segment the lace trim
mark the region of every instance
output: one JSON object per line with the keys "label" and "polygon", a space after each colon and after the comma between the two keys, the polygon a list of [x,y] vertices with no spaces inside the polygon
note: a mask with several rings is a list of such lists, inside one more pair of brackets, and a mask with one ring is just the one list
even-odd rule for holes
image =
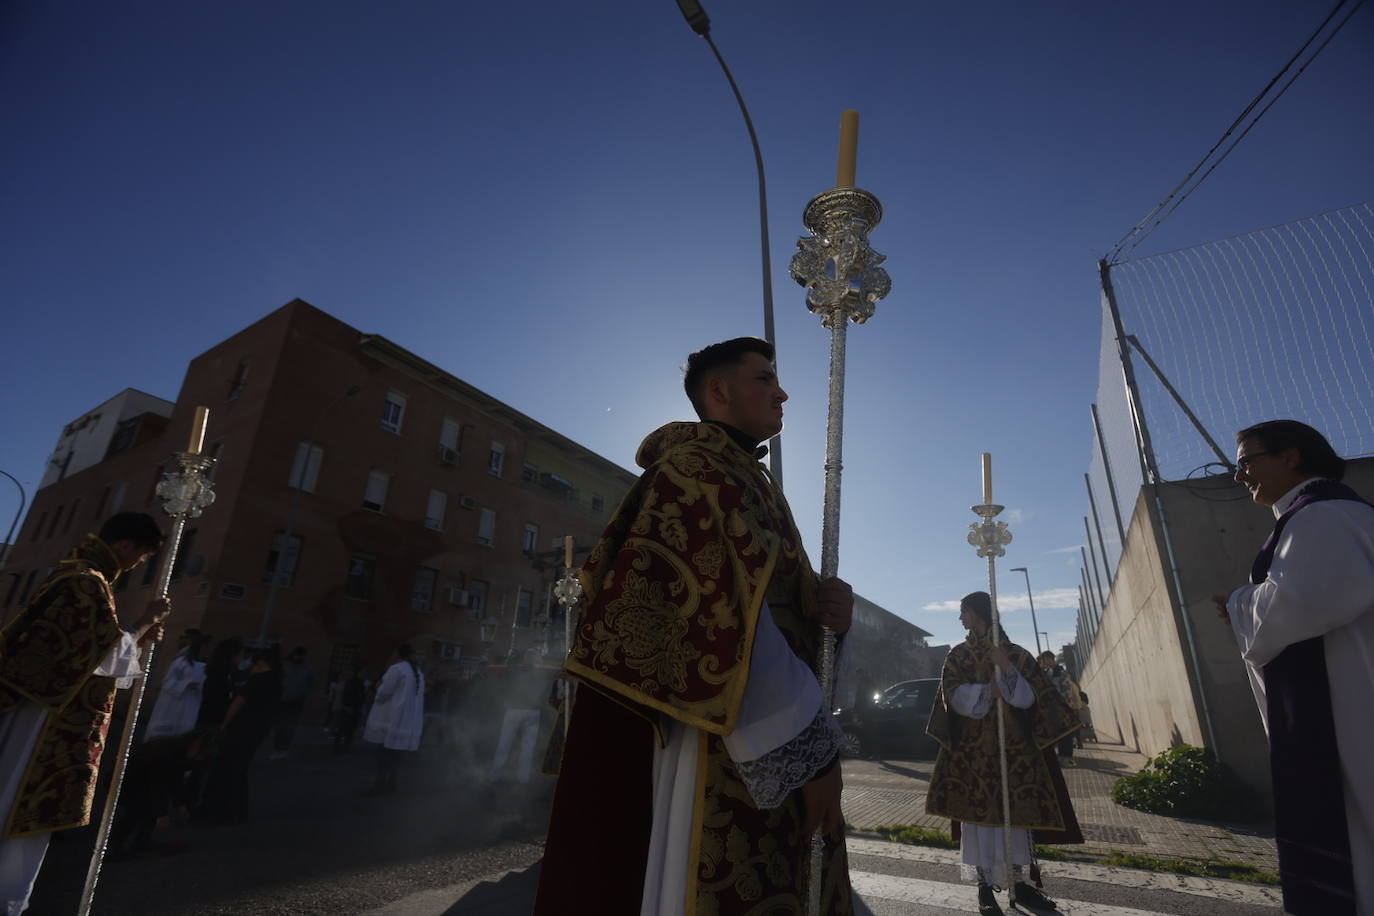
{"label": "lace trim", "polygon": [[823,706],[808,726],[788,742],[755,760],[736,763],[736,769],[755,803],[760,809],[771,809],[780,806],[792,791],[802,786],[835,757],[841,744],[841,737],[832,722],[832,717]]}

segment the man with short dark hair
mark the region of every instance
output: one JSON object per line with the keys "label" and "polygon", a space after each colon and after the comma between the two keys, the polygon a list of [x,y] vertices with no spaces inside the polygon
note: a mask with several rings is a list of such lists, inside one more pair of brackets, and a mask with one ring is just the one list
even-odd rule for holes
{"label": "man with short dark hair", "polygon": [[645,438],[636,460],[646,470],[614,516],[581,572],[585,604],[566,667],[579,682],[541,872],[536,915],[594,911],[605,916],[772,913],[799,913],[804,909],[811,837],[818,827],[826,834],[822,912],[843,916],[853,911],[840,808],[839,734],[823,701],[816,675],[823,625],[843,634],[852,616],[852,592],[843,581],[816,582],[782,492],[760,463],[766,441],[781,431],[786,393],[779,387],[770,343],[756,338],[736,338],[691,354],[683,385],[702,422],[667,424]]}
{"label": "man with short dark hair", "polygon": [[151,516],[141,513],[120,513],[110,518],[96,535],[88,535],[35,591],[23,612],[0,633],[0,813],[5,817],[0,847],[0,910],[10,914],[24,911],[53,831],[83,826],[89,822],[97,775],[114,702],[116,679],[139,676],[138,645],[160,639],[169,604],[164,598],[149,603],[141,620],[133,628],[121,628],[111,587],[117,578],[138,566],[159,549],[164,536]]}
{"label": "man with short dark hair", "polygon": [[1278,853],[1285,909],[1294,914],[1374,913],[1374,782],[1374,732],[1370,728],[1370,710],[1374,705],[1374,507],[1341,482],[1345,464],[1319,432],[1294,420],[1273,420],[1237,432],[1236,480],[1248,489],[1255,503],[1271,508],[1277,523],[1253,564],[1249,584],[1214,598],[1220,616],[1229,620],[1246,666],[1270,743]]}

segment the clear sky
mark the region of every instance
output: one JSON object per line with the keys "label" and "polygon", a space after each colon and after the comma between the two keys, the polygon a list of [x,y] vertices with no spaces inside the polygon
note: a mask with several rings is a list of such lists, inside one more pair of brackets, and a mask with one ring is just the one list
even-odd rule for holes
{"label": "clear sky", "polygon": [[[688,417],[678,370],[690,349],[762,329],[755,176],[743,123],[719,67],[670,0],[419,2],[68,3],[13,0],[0,6],[0,286],[1,465],[33,491],[63,425],[127,386],[175,399],[188,359],[298,295],[366,332],[382,334],[628,468],[640,438],[663,421]],[[859,592],[950,642],[963,638],[953,603],[986,583],[985,566],[964,540],[980,491],[979,452],[994,453],[995,495],[1015,536],[1001,567],[1029,567],[1040,625],[1056,646],[1072,639],[1099,334],[1096,261],[1176,183],[1326,15],[1330,1],[968,4],[707,0],[715,38],[750,103],[768,172],[780,376],[790,395],[784,446],[786,488],[814,559],[818,560],[828,338],[786,272],[807,200],[833,185],[838,120],[845,107],[862,111],[857,183],[880,197],[887,215],[871,241],[887,258],[894,289],[870,323],[850,330],[840,568]],[[1136,254],[1142,255],[1256,229],[1374,197],[1374,9],[1363,9],[1221,168]],[[1021,575],[1002,572],[1000,591],[1009,635],[1033,644]],[[0,530],[8,525],[18,495],[0,479]]]}

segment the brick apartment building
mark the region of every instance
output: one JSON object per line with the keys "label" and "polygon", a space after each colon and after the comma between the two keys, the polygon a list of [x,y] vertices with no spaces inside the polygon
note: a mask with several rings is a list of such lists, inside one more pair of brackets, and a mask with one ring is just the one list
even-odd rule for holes
{"label": "brick apartment building", "polygon": [[[142,510],[166,520],[152,492],[175,451],[185,448],[196,405],[211,409],[205,449],[215,457],[215,503],[188,526],[170,592],[175,609],[170,634],[194,625],[219,636],[257,637],[270,603],[269,637],[285,648],[304,644],[318,679],[357,663],[376,669],[399,643],[411,642],[435,677],[460,676],[485,661],[546,648],[554,658],[562,651],[562,626],[548,592],[562,565],[562,536],[574,536],[580,562],[636,476],[386,339],[358,331],[298,298],[192,360],[174,404],[130,389],[67,426],[0,578],[0,612],[7,620],[80,535],[117,510]],[[131,616],[152,593],[156,560],[116,588],[122,611]]]}

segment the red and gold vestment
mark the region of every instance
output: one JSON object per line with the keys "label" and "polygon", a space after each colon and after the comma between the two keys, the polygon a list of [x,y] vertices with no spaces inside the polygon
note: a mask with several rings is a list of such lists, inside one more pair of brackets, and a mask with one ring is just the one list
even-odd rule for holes
{"label": "red and gold vestment", "polygon": [[[966,641],[954,647],[944,662],[940,688],[927,731],[940,745],[927,796],[927,811],[959,822],[999,827],[1004,823],[1001,788],[1001,774],[995,709],[981,718],[962,717],[950,705],[949,698],[961,685],[989,685],[995,673],[989,634],[970,634]],[[1045,750],[1079,727],[1079,719],[1027,651],[1003,638],[1010,660],[1034,692],[1035,700],[1028,709],[1005,708],[1005,728],[1011,808],[1011,827],[1077,833],[1063,784]]]}
{"label": "red and gold vestment", "polygon": [[119,559],[105,542],[92,535],[85,538],[33,594],[25,610],[0,633],[0,714],[15,709],[20,703],[31,702],[45,709],[48,715],[5,824],[4,836],[8,838],[83,826],[89,822],[96,781],[115,697],[115,679],[93,673],[122,637],[110,584],[119,572]]}
{"label": "red and gold vestment", "polygon": [[[687,903],[688,914],[782,914],[803,912],[810,839],[802,836],[802,800],[795,790],[778,809],[756,808],[720,738],[733,732],[750,672],[751,652],[764,601],[792,651],[815,671],[819,655],[820,628],[815,619],[815,579],[783,495],[755,457],[718,424],[672,422],[645,438],[636,460],[646,470],[613,517],[581,572],[584,607],[566,669],[581,681],[554,806],[536,913],[579,912],[567,894],[590,894],[598,914],[639,913],[640,900],[630,872],[642,873],[650,816],[652,744],[663,716],[700,729]],[[843,841],[828,843],[824,893],[827,913],[849,914],[850,892]]]}

